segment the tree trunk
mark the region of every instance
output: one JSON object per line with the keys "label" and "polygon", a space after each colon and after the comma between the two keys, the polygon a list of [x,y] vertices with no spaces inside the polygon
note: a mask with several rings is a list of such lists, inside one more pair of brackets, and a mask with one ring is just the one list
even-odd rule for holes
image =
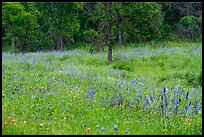
{"label": "tree trunk", "polygon": [[113,22],[109,21],[109,39],[108,52],[108,62],[111,63],[112,61],[112,23]]}
{"label": "tree trunk", "polygon": [[12,43],[11,41],[12,45],[13,49],[14,49],[14,53],[16,53],[16,38],[14,38],[16,37],[12,38]]}
{"label": "tree trunk", "polygon": [[122,41],[121,32],[119,28],[119,45],[123,44],[122,43]]}
{"label": "tree trunk", "polygon": [[64,49],[63,48],[63,40],[61,35],[60,39],[61,37],[60,41],[61,45],[60,50]]}
{"label": "tree trunk", "polygon": [[57,50],[60,50],[60,37],[58,35],[57,40]]}

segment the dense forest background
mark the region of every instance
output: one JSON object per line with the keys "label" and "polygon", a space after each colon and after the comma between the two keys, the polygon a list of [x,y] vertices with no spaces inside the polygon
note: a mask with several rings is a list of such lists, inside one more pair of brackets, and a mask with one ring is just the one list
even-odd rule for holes
{"label": "dense forest background", "polygon": [[[111,53],[113,46],[118,45],[118,46],[132,43],[144,43],[148,42],[155,43],[161,41],[184,40],[191,40],[196,41],[202,38],[202,3],[200,2],[154,2],[136,2],[132,3],[120,2],[110,2],[106,3],[100,2],[74,2],[70,3],[50,2],[2,2],[2,33],[3,47],[7,45],[11,45],[14,52],[32,52],[42,50],[64,50],[73,49],[77,47],[89,46],[89,49],[91,53],[104,50],[104,47],[108,47],[108,51]],[[107,57],[111,60],[111,54]]]}

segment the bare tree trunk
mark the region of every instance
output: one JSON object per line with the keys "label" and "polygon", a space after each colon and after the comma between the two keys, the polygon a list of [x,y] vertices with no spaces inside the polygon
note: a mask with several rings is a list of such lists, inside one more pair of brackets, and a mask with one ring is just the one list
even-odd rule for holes
{"label": "bare tree trunk", "polygon": [[12,43],[11,41],[12,45],[13,49],[14,49],[14,53],[16,53],[16,38],[14,38],[16,37],[12,38]]}
{"label": "bare tree trunk", "polygon": [[63,48],[63,40],[61,35],[60,39],[61,37],[60,41],[61,45],[60,50],[64,49]]}
{"label": "bare tree trunk", "polygon": [[122,43],[122,40],[120,28],[119,29],[119,45],[123,44]]}
{"label": "bare tree trunk", "polygon": [[113,22],[109,21],[109,39],[108,52],[108,62],[111,63],[112,61],[112,23]]}
{"label": "bare tree trunk", "polygon": [[58,35],[57,40],[57,50],[60,50],[60,37]]}

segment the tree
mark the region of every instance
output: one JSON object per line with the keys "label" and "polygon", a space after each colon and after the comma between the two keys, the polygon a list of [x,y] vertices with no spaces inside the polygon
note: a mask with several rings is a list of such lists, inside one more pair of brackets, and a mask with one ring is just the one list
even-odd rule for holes
{"label": "tree", "polygon": [[[194,16],[197,18],[202,15],[202,3],[200,2],[171,2],[165,3],[167,2],[160,2],[162,3],[158,3],[162,6],[162,13],[164,17],[164,22],[162,26],[163,28],[163,32],[162,34],[163,38],[170,39],[173,35],[177,36],[175,35],[182,34],[179,36],[182,36],[184,34],[186,34],[186,28],[180,24],[181,22],[180,23],[181,18],[185,17],[186,16]],[[192,31],[192,28],[191,29]]]}
{"label": "tree", "polygon": [[48,28],[47,29],[47,34],[53,39],[54,45],[54,49],[61,50],[63,49],[63,41],[68,41],[73,43],[74,41],[73,36],[79,31],[80,27],[77,11],[82,8],[83,5],[80,3],[66,3],[54,2],[51,2],[47,3],[39,3],[38,6],[39,11],[41,12],[44,18],[44,22]]}
{"label": "tree", "polygon": [[144,41],[142,42],[153,40],[157,40],[160,38],[161,34],[161,26],[163,22],[163,18],[161,12],[161,5],[158,4],[154,2],[137,2],[135,3],[126,3],[125,6],[126,15],[125,15],[128,20],[129,24],[124,30],[127,35],[127,39],[129,42],[138,43]]}
{"label": "tree", "polygon": [[[112,57],[113,39],[114,37],[118,31],[118,25],[120,22],[119,17],[120,11],[122,8],[122,7],[121,3],[117,2],[111,3],[113,2],[104,3],[100,2],[93,5],[94,7],[92,10],[89,6],[89,8],[87,8],[88,14],[96,26],[95,26],[91,29],[90,30],[91,32],[96,31],[98,32],[93,34],[96,34],[101,37],[97,37],[103,40],[102,41],[108,46],[108,54],[107,58],[109,63],[113,62],[112,61]],[[86,34],[88,33],[86,30]]]}
{"label": "tree", "polygon": [[[34,44],[36,37],[35,33],[37,32],[38,26],[36,22],[36,18],[34,9],[33,8],[33,12],[25,10],[25,6],[22,4],[18,2],[13,3],[11,2],[3,2],[2,7],[2,26],[4,29],[6,34],[6,38],[12,40],[12,44],[14,49],[14,52],[16,52],[16,49],[21,49],[22,52],[27,51],[29,45],[30,46],[34,46]],[[27,7],[32,7],[32,4],[28,4]]]}

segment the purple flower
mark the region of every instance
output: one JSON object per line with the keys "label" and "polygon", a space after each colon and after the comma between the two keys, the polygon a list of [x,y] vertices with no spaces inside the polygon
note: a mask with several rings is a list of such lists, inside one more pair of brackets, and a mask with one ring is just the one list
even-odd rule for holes
{"label": "purple flower", "polygon": [[34,119],[35,120],[39,117],[37,113]]}
{"label": "purple flower", "polygon": [[166,97],[165,100],[165,107],[168,107],[168,101]]}
{"label": "purple flower", "polygon": [[118,83],[118,89],[122,88],[121,87],[120,83],[119,85]]}
{"label": "purple flower", "polygon": [[189,93],[188,91],[186,95],[186,101],[188,99]]}
{"label": "purple flower", "polygon": [[191,104],[191,102],[189,102],[188,106],[192,105]]}
{"label": "purple flower", "polygon": [[179,97],[179,102],[178,103],[182,102],[181,101],[181,99]]}
{"label": "purple flower", "polygon": [[105,130],[103,126],[101,129],[101,131],[104,131]]}
{"label": "purple flower", "polygon": [[81,125],[85,128],[86,128],[86,124]]}
{"label": "purple flower", "polygon": [[145,103],[146,105],[150,104],[148,98],[146,96],[144,97]]}
{"label": "purple flower", "polygon": [[125,131],[126,135],[127,133],[128,135],[129,129],[128,127]]}
{"label": "purple flower", "polygon": [[167,87],[164,87],[164,93],[168,90]]}
{"label": "purple flower", "polygon": [[14,98],[10,97],[10,101],[14,100],[12,99]]}
{"label": "purple flower", "polygon": [[153,102],[153,101],[155,98],[155,93],[152,94],[154,95],[150,95],[150,98],[152,102]]}
{"label": "purple flower", "polygon": [[114,126],[114,130],[117,131],[118,131],[118,128],[115,124]]}

